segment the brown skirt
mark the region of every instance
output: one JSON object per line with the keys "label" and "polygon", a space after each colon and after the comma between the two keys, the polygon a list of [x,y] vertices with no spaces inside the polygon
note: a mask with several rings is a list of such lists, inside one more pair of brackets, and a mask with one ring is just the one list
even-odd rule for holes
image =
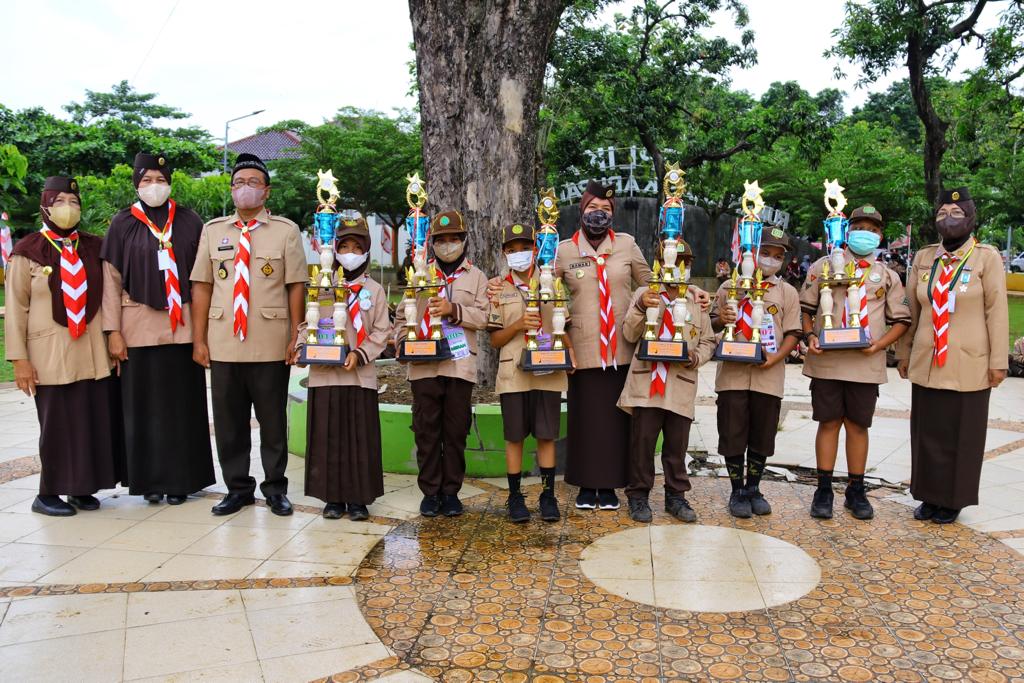
{"label": "brown skirt", "polygon": [[40,427],[39,451],[42,464],[39,491],[39,495],[90,495],[102,489],[114,488],[121,477],[124,458],[123,425],[121,417],[119,389],[116,377],[109,377],[101,380],[84,380],[64,385],[38,385],[35,400]]}
{"label": "brown skirt", "polygon": [[579,370],[570,375],[567,399],[567,453],[565,482],[584,488],[606,489],[621,488],[627,486],[630,442],[630,415],[616,406],[629,373],[629,365],[618,369],[593,369]]}
{"label": "brown skirt", "polygon": [[370,504],[384,493],[380,426],[377,391],[354,386],[328,386],[309,389],[305,481],[305,493],[324,502]]}
{"label": "brown skirt", "polygon": [[911,445],[912,471],[911,493],[915,499],[943,507],[958,510],[978,503],[978,492],[985,447],[990,389],[968,392],[933,389],[914,384],[912,388],[911,425]]}

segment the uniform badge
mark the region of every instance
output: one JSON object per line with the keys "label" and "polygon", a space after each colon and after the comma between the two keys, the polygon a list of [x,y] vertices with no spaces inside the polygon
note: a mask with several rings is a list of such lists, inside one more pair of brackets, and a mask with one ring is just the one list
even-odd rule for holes
{"label": "uniform badge", "polygon": [[961,286],[960,284],[959,291],[961,293],[966,293],[967,289],[967,285],[966,284],[962,284]]}
{"label": "uniform badge", "polygon": [[881,281],[882,277],[881,274],[877,273],[872,273],[869,279],[873,282],[877,283]]}
{"label": "uniform badge", "polygon": [[909,298],[906,294],[903,299],[902,304],[905,306],[909,306],[910,302],[909,303]]}
{"label": "uniform badge", "polygon": [[886,292],[884,287],[881,287],[876,290],[876,298],[880,299],[884,298]]}
{"label": "uniform badge", "polygon": [[697,332],[696,328],[691,327],[690,334],[691,339],[696,338],[697,336]]}
{"label": "uniform badge", "polygon": [[159,157],[158,160],[158,165],[160,166],[164,166],[166,162],[164,158],[165,157]]}
{"label": "uniform badge", "polygon": [[53,268],[50,266],[44,266],[42,270],[43,274],[48,276],[53,272]]}
{"label": "uniform badge", "polygon": [[920,279],[923,282],[927,282],[929,276],[927,272],[923,272]]}
{"label": "uniform badge", "polygon": [[227,270],[224,262],[221,263],[217,271],[217,274],[220,279],[226,279],[228,275],[228,271]]}
{"label": "uniform badge", "polygon": [[372,301],[370,292],[366,289],[362,289],[358,296],[360,304],[361,309],[365,310],[369,310],[372,306]]}
{"label": "uniform badge", "polygon": [[959,201],[960,199],[960,194],[958,191],[954,191],[951,196],[954,202]]}
{"label": "uniform badge", "polygon": [[225,236],[226,237],[223,237],[220,243],[221,245],[225,245],[230,243],[230,241],[229,237]]}
{"label": "uniform badge", "polygon": [[768,311],[771,315],[775,315],[778,314],[779,310],[777,306],[773,304],[768,307]]}
{"label": "uniform badge", "polygon": [[605,264],[605,260],[603,256],[598,256],[600,257],[597,257],[596,261],[598,265],[603,265]]}
{"label": "uniform badge", "polygon": [[268,277],[272,275],[274,271],[272,266],[268,261],[262,266],[261,271],[264,275]]}
{"label": "uniform badge", "polygon": [[581,280],[584,276],[584,272],[581,268],[576,271],[576,278]]}

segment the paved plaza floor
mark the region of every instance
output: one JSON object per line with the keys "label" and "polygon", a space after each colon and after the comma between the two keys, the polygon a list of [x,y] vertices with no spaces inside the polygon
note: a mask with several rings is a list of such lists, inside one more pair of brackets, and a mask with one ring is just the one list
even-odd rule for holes
{"label": "paved plaza floor", "polygon": [[[323,520],[319,501],[301,495],[304,461],[290,455],[293,517],[274,517],[262,503],[229,517],[213,517],[208,510],[225,491],[221,481],[181,506],[151,505],[123,490],[103,491],[100,511],[52,519],[29,511],[39,481],[35,405],[12,387],[0,388],[0,681],[484,681],[1024,681],[1024,381],[1011,379],[993,393],[980,505],[963,511],[958,524],[943,526],[913,521],[908,494],[910,385],[890,373],[872,430],[868,477],[877,517],[869,522],[856,522],[837,504],[834,520],[813,520],[806,514],[813,491],[798,474],[814,464],[808,381],[789,365],[777,455],[769,461],[773,479],[762,484],[774,514],[745,521],[727,514],[729,484],[716,451],[713,365],[700,371],[699,400],[690,449],[704,465],[688,496],[700,518],[697,525],[679,525],[664,512],[659,480],[652,498],[653,525],[635,524],[625,512],[578,512],[569,505],[576,490],[559,482],[562,522],[514,525],[504,520],[504,480],[470,479],[462,493],[467,509],[462,518],[425,520],[417,515],[420,496],[413,476],[385,474],[385,495],[372,506],[368,523]],[[260,477],[258,429],[253,431],[253,471]],[[534,507],[540,484],[528,478],[527,502]]]}

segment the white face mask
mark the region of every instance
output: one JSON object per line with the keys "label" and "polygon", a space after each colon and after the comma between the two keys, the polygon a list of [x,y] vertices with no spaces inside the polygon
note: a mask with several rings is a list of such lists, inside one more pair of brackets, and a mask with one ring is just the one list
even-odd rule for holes
{"label": "white face mask", "polygon": [[464,248],[464,241],[456,242],[435,242],[433,245],[433,250],[438,259],[446,263],[450,263],[456,260],[462,255]]}
{"label": "white face mask", "polygon": [[159,183],[153,183],[144,187],[140,187],[137,192],[141,200],[149,206],[155,208],[163,205],[168,199],[171,192],[171,188],[169,184]]}
{"label": "white face mask", "polygon": [[782,265],[783,259],[766,256],[763,255],[758,257],[758,266],[761,270],[764,276],[770,277],[778,273]]}
{"label": "white face mask", "polygon": [[357,254],[353,252],[339,253],[336,258],[344,270],[350,272],[356,270],[365,263],[369,255],[370,254]]}
{"label": "white face mask", "polygon": [[533,252],[530,250],[517,252],[506,254],[506,260],[510,269],[516,272],[523,272],[528,270],[531,266],[533,262]]}

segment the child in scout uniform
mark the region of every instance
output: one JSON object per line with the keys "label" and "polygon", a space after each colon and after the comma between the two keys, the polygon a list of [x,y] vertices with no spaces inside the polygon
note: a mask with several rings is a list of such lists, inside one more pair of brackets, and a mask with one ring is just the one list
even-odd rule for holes
{"label": "child in scout uniform", "polygon": [[[384,493],[376,369],[373,361],[383,352],[391,331],[386,296],[382,287],[367,274],[370,236],[365,219],[359,215],[343,215],[337,235],[336,258],[341,267],[336,276],[347,292],[347,322],[345,338],[350,350],[343,365],[311,365],[309,373],[309,412],[307,420],[306,494],[326,502],[322,515],[328,519],[339,519],[347,513],[353,521],[362,521],[369,517],[367,506]],[[331,318],[334,303],[321,301],[321,318]],[[306,329],[304,324],[300,327],[299,347],[306,342]]]}
{"label": "child in scout uniform", "polygon": [[[686,298],[689,315],[682,333],[688,346],[689,363],[683,364],[645,361],[634,356],[626,383],[617,405],[631,416],[627,495],[630,518],[638,522],[651,522],[652,514],[648,499],[655,475],[653,459],[659,434],[664,435],[661,454],[665,481],[665,511],[682,522],[696,522],[697,516],[685,498],[685,492],[691,489],[685,460],[696,395],[697,368],[714,356],[715,339],[708,313],[703,310],[692,293],[687,292]],[[655,292],[645,285],[635,291],[623,322],[623,336],[631,344],[636,344],[644,334],[647,309],[657,307],[659,311],[658,339],[670,339],[675,330],[671,303],[678,297],[678,288],[665,285],[662,292]],[[681,239],[678,249],[684,263],[692,260],[692,249]]]}
{"label": "child in scout uniform", "polygon": [[[796,346],[802,335],[799,294],[779,274],[790,242],[781,228],[765,226],[762,230],[757,265],[764,277],[761,287],[765,288],[761,338],[766,361],[762,364],[723,361],[718,363],[716,378],[719,444],[718,451],[724,457],[732,488],[728,509],[733,516],[743,518],[771,513],[771,508],[758,488],[766,461],[774,452],[785,379],[785,359]],[[752,332],[750,317],[752,306],[749,297],[742,299],[736,312],[726,306],[728,281],[717,291],[718,315],[714,324],[717,331],[728,323],[736,323],[736,334],[749,341]],[[746,455],[746,464],[744,481],[744,460]]]}
{"label": "child in scout uniform", "polygon": [[[869,445],[868,435],[878,395],[878,385],[887,382],[885,355],[887,347],[901,337],[909,327],[911,316],[903,285],[895,272],[875,260],[875,251],[880,242],[884,224],[881,214],[872,206],[866,204],[851,213],[845,259],[856,264],[855,274],[860,283],[860,321],[872,344],[866,348],[821,351],[818,338],[822,325],[822,317],[818,312],[822,267],[828,257],[820,259],[812,265],[800,295],[803,331],[807,336],[809,352],[805,361],[803,374],[811,378],[812,418],[819,423],[815,444],[818,473],[818,486],[813,499],[810,515],[817,518],[831,518],[833,510],[832,474],[837,455],[840,428],[846,429],[846,451],[849,482],[845,492],[845,506],[855,518],[864,520],[873,518],[873,509],[865,494],[864,479]],[[834,287],[832,293],[842,326],[849,315],[846,305],[846,288]]]}
{"label": "child in scout uniform", "polygon": [[[412,421],[419,470],[418,483],[424,496],[419,510],[425,517],[461,515],[463,507],[458,498],[465,474],[464,450],[471,423],[472,390],[477,376],[477,332],[486,328],[488,310],[487,279],[481,271],[470,263],[465,254],[466,229],[463,218],[458,211],[448,210],[435,215],[430,224],[430,242],[443,285],[437,297],[417,300],[417,315],[421,321],[418,333],[425,339],[432,318],[439,318],[453,356],[447,360],[408,363],[408,376],[413,392]],[[394,325],[396,346],[406,333],[404,307],[399,305]]]}
{"label": "child in scout uniform", "polygon": [[[545,374],[523,371],[518,367],[525,345],[526,330],[539,329],[538,342],[541,349],[550,348],[553,306],[542,306],[539,314],[528,312],[525,299],[533,270],[535,233],[533,228],[516,224],[502,229],[502,248],[510,270],[495,304],[491,305],[488,321],[492,346],[500,350],[496,389],[501,400],[509,493],[507,504],[508,518],[514,522],[526,522],[531,517],[520,489],[524,438],[532,434],[537,441],[537,453],[543,486],[539,502],[541,519],[548,522],[559,521],[560,515],[554,492],[555,464],[555,440],[559,437],[561,394],[567,390],[568,382],[565,370]],[[571,344],[566,340],[571,355]]]}
{"label": "child in scout uniform", "polygon": [[249,475],[251,442],[250,412],[254,411],[260,426],[262,463],[265,477],[261,489],[273,514],[292,515],[292,507],[287,498],[286,404],[289,374],[299,322],[304,319],[304,293],[308,272],[298,226],[289,219],[270,215],[264,205],[270,191],[270,173],[262,161],[253,154],[240,154],[232,173],[232,195],[236,213],[210,221],[203,228],[192,273],[192,299],[193,360],[211,369],[213,419],[218,455],[229,494],[211,510],[216,515],[229,515],[254,502],[255,479]]}

